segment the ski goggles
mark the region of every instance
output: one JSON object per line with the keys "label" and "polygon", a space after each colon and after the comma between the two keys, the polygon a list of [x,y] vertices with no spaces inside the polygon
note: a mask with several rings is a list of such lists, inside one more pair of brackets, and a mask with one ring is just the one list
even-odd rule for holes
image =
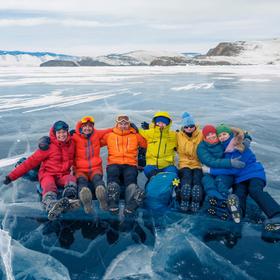
{"label": "ski goggles", "polygon": [[120,116],[117,116],[116,121],[118,123],[124,123],[122,122],[126,123],[129,123],[130,121],[129,122],[129,117],[124,115]]}
{"label": "ski goggles", "polygon": [[82,124],[86,124],[87,122],[94,123],[94,118],[91,116],[86,116],[82,118],[81,121]]}
{"label": "ski goggles", "polygon": [[54,123],[53,128],[55,132],[60,130],[62,129],[66,131],[68,131],[69,127],[68,124],[67,124],[63,121],[58,121]]}

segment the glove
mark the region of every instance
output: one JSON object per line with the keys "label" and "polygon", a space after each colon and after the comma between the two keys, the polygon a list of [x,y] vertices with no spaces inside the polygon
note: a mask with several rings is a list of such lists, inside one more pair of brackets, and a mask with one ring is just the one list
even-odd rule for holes
{"label": "glove", "polygon": [[50,137],[46,136],[44,136],[40,138],[38,144],[39,149],[45,151],[49,149],[49,146],[51,142],[50,139]]}
{"label": "glove", "polygon": [[237,169],[244,168],[246,164],[238,159],[241,157],[237,157],[239,158],[235,158],[231,159],[231,164],[233,168],[239,168]]}
{"label": "glove", "polygon": [[69,134],[72,136],[74,136],[72,135],[76,133],[75,129],[71,129],[73,130],[70,130]]}
{"label": "glove", "polygon": [[10,176],[6,176],[3,182],[3,184],[7,185],[11,183],[13,181],[8,177]]}
{"label": "glove", "polygon": [[142,129],[147,130],[149,129],[149,123],[148,123],[144,121],[144,122],[141,123],[141,125]]}
{"label": "glove", "polygon": [[207,165],[202,165],[202,170],[203,174],[205,174],[210,173],[210,167],[206,166]]}
{"label": "glove", "polygon": [[130,126],[134,129],[135,129],[136,132],[139,133],[139,129],[138,128],[134,123],[130,123]]}

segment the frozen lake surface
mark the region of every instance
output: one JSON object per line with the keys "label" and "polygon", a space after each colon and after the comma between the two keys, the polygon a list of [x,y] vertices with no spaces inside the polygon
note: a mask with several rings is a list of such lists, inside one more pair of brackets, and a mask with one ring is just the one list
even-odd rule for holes
{"label": "frozen lake surface", "polygon": [[[268,179],[268,190],[280,203],[280,146],[279,142],[280,128],[279,124],[280,108],[280,66],[221,66],[217,67],[191,66],[189,67],[120,67],[42,68],[0,68],[0,176],[1,181],[12,168],[17,159],[34,151],[37,146],[37,140],[43,135],[47,135],[50,127],[55,121],[61,119],[67,121],[73,129],[76,121],[85,115],[94,115],[96,128],[112,127],[116,114],[127,113],[133,122],[139,125],[144,120],[149,122],[156,111],[168,111],[173,119],[173,129],[180,128],[180,117],[185,110],[191,113],[200,125],[225,123],[248,130],[253,138],[252,147],[258,158],[265,166]],[[261,224],[245,222],[237,226],[210,218],[202,214],[196,216],[171,213],[159,221],[141,215],[134,221],[126,221],[115,219],[102,215],[100,219],[69,219],[60,223],[48,223],[44,217],[32,215],[32,207],[27,212],[27,217],[18,211],[15,203],[22,203],[27,207],[30,202],[38,201],[34,184],[21,179],[10,185],[0,187],[0,253],[0,279],[69,279],[237,279],[276,279],[280,272],[280,243],[267,243],[261,239]],[[139,174],[139,184],[144,185],[144,175]],[[106,166],[106,148],[102,152]]]}

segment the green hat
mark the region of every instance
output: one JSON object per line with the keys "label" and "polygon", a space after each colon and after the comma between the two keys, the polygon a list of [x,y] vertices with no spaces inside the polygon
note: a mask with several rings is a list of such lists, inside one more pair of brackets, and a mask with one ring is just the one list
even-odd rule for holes
{"label": "green hat", "polygon": [[232,132],[232,131],[230,127],[224,124],[221,124],[216,127],[217,135],[218,135],[223,132],[225,132],[229,134],[233,133]]}

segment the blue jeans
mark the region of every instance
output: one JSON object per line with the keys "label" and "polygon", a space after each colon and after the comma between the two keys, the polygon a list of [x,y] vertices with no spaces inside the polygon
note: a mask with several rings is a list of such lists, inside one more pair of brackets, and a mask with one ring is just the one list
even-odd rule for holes
{"label": "blue jeans", "polygon": [[224,200],[228,198],[230,188],[231,188],[234,181],[234,177],[232,176],[226,175],[222,175],[214,176],[209,174],[205,174],[202,179],[202,183],[207,196],[212,197],[214,197],[218,199]]}
{"label": "blue jeans", "polygon": [[144,168],[144,173],[148,179],[149,179],[153,176],[160,172],[172,172],[176,174],[178,174],[178,170],[174,165],[170,165],[166,167],[161,169],[157,168],[157,166],[153,165],[146,165]]}

